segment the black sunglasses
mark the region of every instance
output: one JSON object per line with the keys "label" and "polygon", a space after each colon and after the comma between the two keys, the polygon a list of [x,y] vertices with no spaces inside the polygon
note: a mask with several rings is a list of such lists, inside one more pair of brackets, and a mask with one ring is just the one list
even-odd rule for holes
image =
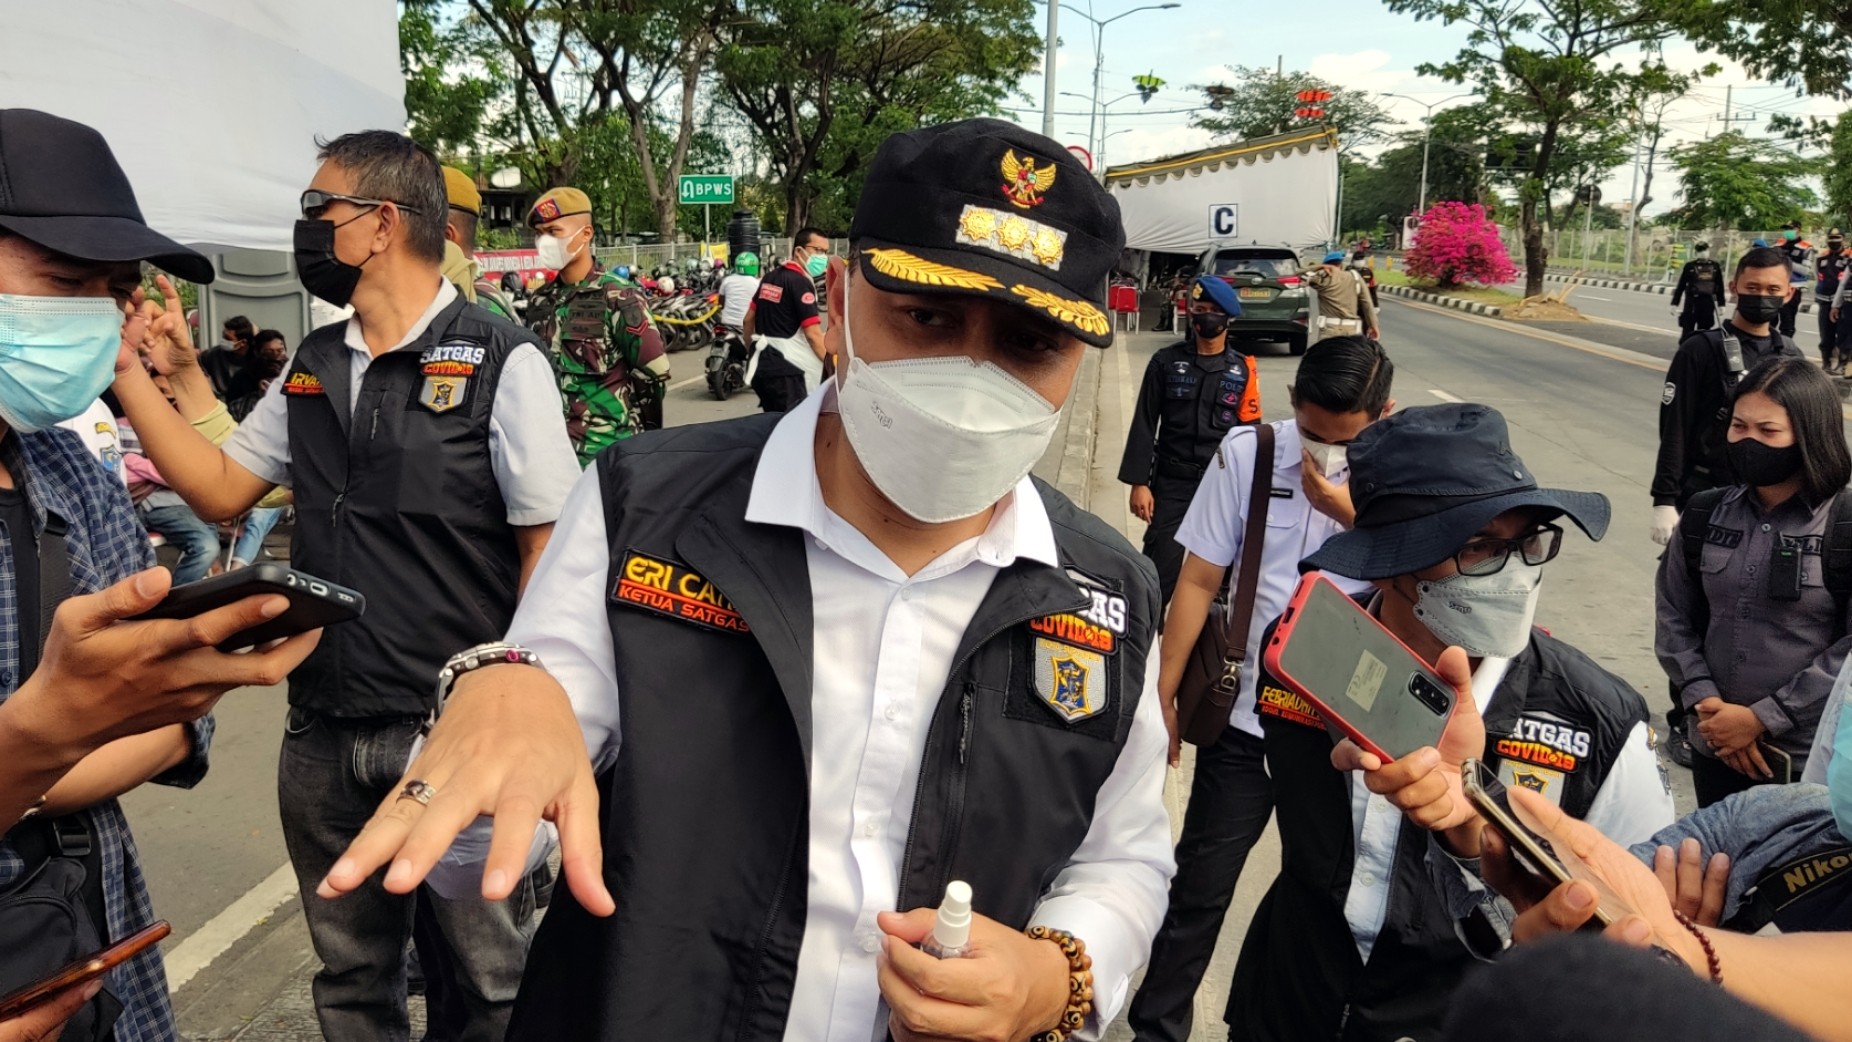
{"label": "black sunglasses", "polygon": [[309,219],[319,219],[330,204],[337,201],[364,208],[374,208],[388,202],[407,212],[418,213],[418,209],[392,200],[370,199],[311,189],[303,192],[300,198],[300,209],[303,216]]}
{"label": "black sunglasses", "polygon": [[1524,536],[1514,539],[1481,539],[1470,542],[1452,556],[1461,574],[1478,577],[1496,574],[1502,570],[1513,553],[1518,553],[1526,564],[1535,567],[1547,563],[1558,554],[1563,533],[1561,528],[1552,524],[1543,524]]}

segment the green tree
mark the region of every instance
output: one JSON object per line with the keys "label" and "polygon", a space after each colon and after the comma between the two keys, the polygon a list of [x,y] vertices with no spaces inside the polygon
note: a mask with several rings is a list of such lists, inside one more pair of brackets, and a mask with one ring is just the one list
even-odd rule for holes
{"label": "green tree", "polygon": [[[1552,189],[1562,185],[1560,160],[1565,147],[1591,134],[1611,135],[1641,99],[1681,78],[1651,57],[1673,33],[1654,6],[1668,0],[1576,0],[1562,5],[1548,0],[1385,0],[1392,11],[1467,27],[1467,43],[1450,62],[1422,64],[1417,70],[1457,83],[1470,83],[1513,124],[1536,133],[1535,146],[1528,152],[1519,184],[1520,220],[1524,246],[1527,296],[1541,295],[1548,256],[1543,233]],[[1643,64],[1628,53],[1638,48],[1650,58]],[[1579,166],[1594,170],[1596,154]]]}
{"label": "green tree", "polygon": [[1848,81],[1852,79],[1852,7],[1839,0],[1653,0],[1657,13],[1703,49],[1716,51],[1741,63],[1749,72],[1767,79],[1804,87],[1813,94],[1838,98],[1848,97]]}
{"label": "green tree", "polygon": [[1685,204],[1681,213],[1683,228],[1698,230],[1768,230],[1790,221],[1805,219],[1807,209],[1818,204],[1818,197],[1805,182],[1813,171],[1813,164],[1767,141],[1747,138],[1741,131],[1730,131],[1709,139],[1676,147],[1669,152],[1679,173]]}
{"label": "green tree", "polygon": [[1852,225],[1852,110],[1840,115],[1834,123],[1830,138],[1829,151],[1822,173],[1824,185],[1827,223],[1844,228]]}
{"label": "green tree", "polygon": [[[1327,125],[1337,130],[1341,148],[1346,150],[1384,140],[1391,117],[1367,92],[1335,84],[1300,70],[1283,74],[1265,68],[1236,66],[1232,83],[1199,87],[1208,99],[1207,110],[1194,117],[1193,125],[1213,132],[1219,140],[1240,140],[1280,134],[1296,126]],[[1329,91],[1332,98],[1312,106],[1324,109],[1324,116],[1312,119],[1298,117],[1296,111],[1309,105],[1296,97],[1303,91]]]}
{"label": "green tree", "polygon": [[742,0],[715,57],[717,80],[726,101],[754,130],[754,148],[783,188],[783,215],[786,232],[813,221],[813,207],[820,202],[833,221],[845,220],[859,191],[859,178],[879,141],[893,131],[995,111],[1019,77],[1035,66],[1041,39],[1032,30],[1029,0]]}
{"label": "green tree", "polygon": [[401,66],[405,81],[404,99],[410,136],[441,153],[452,154],[475,152],[491,107],[507,93],[496,55],[483,49],[464,26],[446,18],[441,5],[430,0],[410,0],[402,4],[399,26]]}

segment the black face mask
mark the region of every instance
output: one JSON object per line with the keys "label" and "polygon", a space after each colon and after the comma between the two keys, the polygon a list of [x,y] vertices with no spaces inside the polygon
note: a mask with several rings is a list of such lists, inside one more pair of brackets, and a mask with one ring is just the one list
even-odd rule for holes
{"label": "black face mask", "polygon": [[1737,310],[1739,315],[1751,324],[1763,324],[1773,321],[1780,315],[1787,298],[1782,295],[1739,295],[1737,299]]}
{"label": "black face mask", "polygon": [[1214,340],[1225,333],[1229,323],[1229,316],[1218,312],[1204,312],[1191,314],[1191,323],[1196,336],[1204,340]]}
{"label": "black face mask", "polygon": [[1762,487],[1777,485],[1788,480],[1801,470],[1803,461],[1799,444],[1777,448],[1771,447],[1751,436],[1727,444],[1728,457],[1738,479],[1751,486]]}
{"label": "black face mask", "polygon": [[335,250],[335,233],[338,228],[366,214],[362,214],[339,224],[317,219],[300,219],[295,223],[293,240],[294,256],[300,282],[311,294],[336,307],[347,307],[362,275],[362,265],[352,265],[339,260]]}

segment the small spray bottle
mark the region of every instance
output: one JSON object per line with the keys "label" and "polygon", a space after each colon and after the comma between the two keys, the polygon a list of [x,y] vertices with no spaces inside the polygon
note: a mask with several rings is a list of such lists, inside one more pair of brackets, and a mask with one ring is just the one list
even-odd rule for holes
{"label": "small spray bottle", "polygon": [[941,959],[961,958],[968,953],[972,892],[970,885],[962,881],[953,881],[948,884],[931,933],[920,944],[921,951]]}

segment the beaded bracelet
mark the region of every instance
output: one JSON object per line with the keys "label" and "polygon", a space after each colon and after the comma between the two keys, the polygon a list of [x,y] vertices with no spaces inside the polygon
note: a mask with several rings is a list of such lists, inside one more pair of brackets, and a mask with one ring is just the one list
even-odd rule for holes
{"label": "beaded bracelet", "polygon": [[1082,1028],[1093,1008],[1093,988],[1092,959],[1086,954],[1084,942],[1069,932],[1038,925],[1030,928],[1025,932],[1032,939],[1051,941],[1059,946],[1069,965],[1069,998],[1058,1027],[1033,1036],[1030,1042],[1067,1042],[1071,1035]]}
{"label": "beaded bracelet", "polygon": [[1678,922],[1697,939],[1706,957],[1708,970],[1711,982],[1719,986],[1723,985],[1723,977],[1720,959],[1711,941],[1695,922],[1674,908],[1673,913]]}

